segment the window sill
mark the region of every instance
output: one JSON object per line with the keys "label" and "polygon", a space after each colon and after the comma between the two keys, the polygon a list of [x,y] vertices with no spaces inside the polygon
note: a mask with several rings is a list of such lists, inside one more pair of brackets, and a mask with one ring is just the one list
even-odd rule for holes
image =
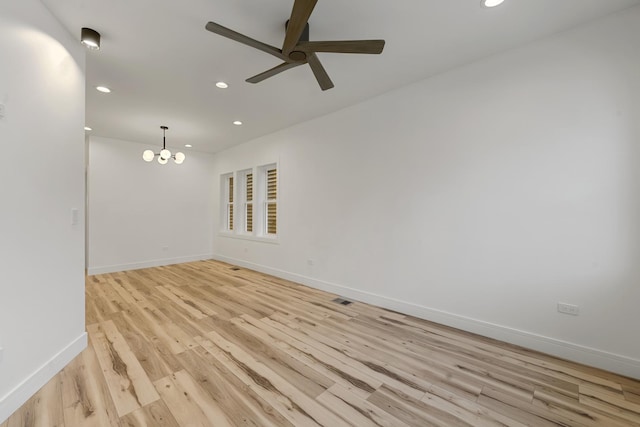
{"label": "window sill", "polygon": [[227,232],[219,232],[218,235],[220,237],[245,240],[261,242],[273,244],[279,244],[279,240],[277,236],[272,237],[262,236],[256,236],[252,235],[235,233]]}

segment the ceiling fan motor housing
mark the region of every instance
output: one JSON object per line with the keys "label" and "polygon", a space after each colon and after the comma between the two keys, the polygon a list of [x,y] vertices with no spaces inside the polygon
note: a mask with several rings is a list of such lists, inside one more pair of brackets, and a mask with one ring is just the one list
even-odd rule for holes
{"label": "ceiling fan motor housing", "polygon": [[[291,60],[296,61],[304,61],[308,58],[305,52],[293,50],[288,56]],[[309,23],[307,22],[301,35],[298,42],[302,41],[304,42],[309,41]],[[288,28],[289,20],[287,20],[285,24],[285,30]]]}

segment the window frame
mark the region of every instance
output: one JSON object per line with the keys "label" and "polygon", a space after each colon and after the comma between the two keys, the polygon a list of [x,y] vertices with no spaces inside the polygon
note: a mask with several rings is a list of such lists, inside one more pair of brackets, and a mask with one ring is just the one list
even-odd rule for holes
{"label": "window frame", "polygon": [[[220,175],[221,226],[219,236],[278,244],[279,240],[278,230],[279,226],[279,179],[278,174],[279,165],[276,161],[265,165],[242,169]],[[268,170],[275,170],[275,199],[268,199]],[[270,218],[268,210],[268,205],[275,203],[275,216],[271,217],[274,221],[276,233],[268,233],[268,222]],[[247,204],[252,205],[252,223],[251,231],[247,230]],[[249,174],[252,180],[253,192],[251,200],[247,200],[247,181]],[[227,207],[230,202],[233,206],[233,229],[229,229],[229,216]],[[233,201],[229,202],[229,178],[233,178]]]}

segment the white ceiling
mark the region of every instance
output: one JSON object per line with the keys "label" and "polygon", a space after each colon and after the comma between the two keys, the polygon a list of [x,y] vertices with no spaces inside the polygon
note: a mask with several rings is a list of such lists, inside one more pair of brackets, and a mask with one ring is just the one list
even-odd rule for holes
{"label": "white ceiling", "polygon": [[[41,0],[78,39],[81,27],[91,27],[102,34],[102,49],[87,52],[86,121],[95,135],[153,144],[161,144],[160,124],[169,126],[167,145],[176,147],[192,143],[194,150],[214,152],[345,107],[390,90],[637,4],[640,0],[508,0],[501,6],[491,9],[480,7],[480,0],[404,0],[391,2],[379,0],[319,0],[310,20],[310,40],[386,39],[386,46],[382,55],[318,54],[336,88],[321,92],[308,65],[297,67],[257,84],[245,83],[245,79],[281,63],[275,57],[206,31],[205,24],[212,21],[279,48],[284,38],[284,24],[290,15],[292,0]],[[94,89],[104,84],[114,91],[110,94],[101,94]],[[214,84],[221,80],[230,84],[227,90],[217,89]],[[243,120],[244,126],[233,126],[233,120]]]}

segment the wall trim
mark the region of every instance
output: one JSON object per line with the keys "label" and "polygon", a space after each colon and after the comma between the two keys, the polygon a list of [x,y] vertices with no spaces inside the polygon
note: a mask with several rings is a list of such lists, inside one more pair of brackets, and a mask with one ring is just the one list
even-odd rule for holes
{"label": "wall trim", "polygon": [[602,369],[636,379],[640,379],[640,360],[525,331],[464,316],[379,295],[285,271],[214,253],[213,259],[233,264],[275,276],[339,295],[441,324],[530,349],[575,362]]}
{"label": "wall trim", "polygon": [[133,263],[105,266],[91,267],[87,268],[87,275],[93,275],[117,272],[147,268],[163,266],[184,263],[210,259],[214,258],[212,254],[205,254],[201,255],[196,255],[172,258],[152,260]]}
{"label": "wall trim", "polygon": [[0,423],[2,423],[28,400],[42,387],[50,380],[87,347],[88,338],[85,331],[80,336],[75,339],[43,365],[13,389],[0,399]]}

